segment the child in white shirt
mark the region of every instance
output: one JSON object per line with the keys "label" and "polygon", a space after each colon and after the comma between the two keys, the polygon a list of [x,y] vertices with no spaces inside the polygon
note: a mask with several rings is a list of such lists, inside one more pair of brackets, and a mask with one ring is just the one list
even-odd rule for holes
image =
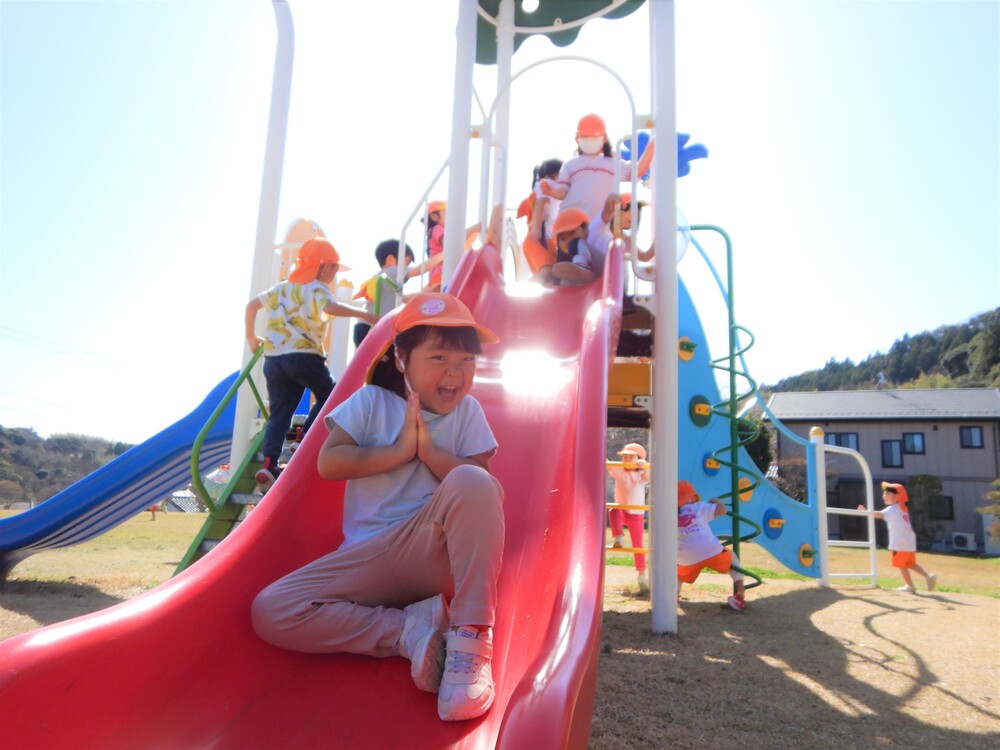
{"label": "child in white shirt", "polygon": [[349,653],[383,657],[400,655],[411,661],[411,675],[418,688],[438,694],[438,713],[442,720],[464,720],[483,715],[493,703],[492,636],[504,534],[501,486],[488,470],[497,445],[479,403],[470,395],[481,343],[494,343],[497,336],[476,322],[465,305],[450,294],[424,293],[413,296],[393,320],[394,338],[370,365],[366,385],[328,414],[324,422],[331,432],[318,457],[318,473],[327,480],[345,480],[344,542],[340,548],[270,585],[257,596],[252,607],[253,624],[260,637],[284,648],[313,653]]}

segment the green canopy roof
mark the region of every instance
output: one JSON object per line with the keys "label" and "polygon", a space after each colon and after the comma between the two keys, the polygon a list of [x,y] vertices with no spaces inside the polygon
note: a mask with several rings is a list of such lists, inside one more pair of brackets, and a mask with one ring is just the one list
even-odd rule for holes
{"label": "green canopy roof", "polygon": [[[645,0],[538,0],[538,8],[530,14],[521,9],[521,0],[515,0],[514,22],[516,27],[514,46],[515,52],[528,36],[539,33],[545,34],[556,46],[563,47],[570,45],[576,38],[582,25],[574,23],[591,16],[612,19],[622,18],[636,11]],[[496,20],[501,0],[479,0],[480,11],[477,23],[476,63],[491,65],[497,63]],[[555,30],[550,27],[569,26],[564,30]],[[483,17],[484,12],[492,21]]]}

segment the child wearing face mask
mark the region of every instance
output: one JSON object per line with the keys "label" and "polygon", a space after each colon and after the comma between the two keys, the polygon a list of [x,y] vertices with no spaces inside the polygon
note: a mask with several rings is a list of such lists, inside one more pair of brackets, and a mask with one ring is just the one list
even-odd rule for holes
{"label": "child wearing face mask", "polygon": [[[606,132],[605,122],[597,114],[588,114],[581,118],[578,124],[576,136],[578,155],[564,163],[556,181],[541,180],[541,192],[545,195],[562,201],[560,211],[576,207],[587,214],[591,226],[599,221],[608,195],[616,192],[620,167],[623,180],[632,180],[631,163],[614,156]],[[651,139],[638,164],[638,174],[642,175],[648,171],[654,152],[654,143]]]}
{"label": "child wearing face mask", "polygon": [[270,585],[259,594],[252,605],[253,626],[260,637],[283,648],[310,653],[354,653],[379,658],[399,656],[409,660],[412,680],[419,689],[437,693],[439,718],[448,721],[468,720],[484,714],[493,703],[492,638],[504,536],[503,491],[489,469],[497,444],[479,403],[470,394],[481,344],[496,342],[498,337],[477,322],[462,301],[448,294],[422,293],[411,298],[392,321],[393,338],[370,364],[366,384],[324,418],[330,433],[318,456],[318,472],[326,480],[346,480],[342,546]]}

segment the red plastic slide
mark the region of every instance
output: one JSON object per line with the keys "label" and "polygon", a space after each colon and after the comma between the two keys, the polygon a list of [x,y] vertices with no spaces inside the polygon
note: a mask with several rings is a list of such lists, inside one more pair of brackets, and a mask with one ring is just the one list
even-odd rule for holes
{"label": "red plastic slide", "polygon": [[[538,296],[513,296],[504,291],[499,253],[489,248],[465,255],[451,288],[482,322],[500,335],[502,343],[487,347],[473,392],[483,404],[501,446],[492,468],[504,486],[507,531],[495,637],[494,673],[498,689],[496,704],[483,719],[445,724],[436,717],[436,697],[414,688],[404,659],[291,653],[260,641],[252,631],[248,612],[253,596],[265,585],[341,543],[343,484],[318,478],[314,460],[326,431],[312,430],[280,480],[241,526],[211,553],[182,574],[140,597],[88,616],[43,628],[0,643],[0,746],[14,748],[379,748],[584,748],[591,724],[602,613],[605,430],[608,363],[621,320],[621,257],[609,257],[607,278],[584,287],[547,289]],[[361,385],[365,364],[389,333],[385,320],[373,330],[331,397],[330,409]]]}

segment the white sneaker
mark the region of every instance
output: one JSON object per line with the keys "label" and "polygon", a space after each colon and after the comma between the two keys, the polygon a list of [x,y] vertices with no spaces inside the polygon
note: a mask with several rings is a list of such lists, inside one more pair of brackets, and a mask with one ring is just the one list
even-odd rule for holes
{"label": "white sneaker", "polygon": [[895,590],[910,593],[915,593],[915,587],[907,584],[899,587]]}
{"label": "white sneaker", "polygon": [[637,571],[637,583],[640,594],[648,593],[649,589],[648,576],[647,571],[643,570],[644,571]]}
{"label": "white sneaker", "polygon": [[612,547],[617,548],[624,548],[624,534],[620,534],[613,537],[612,543]]}
{"label": "white sneaker", "polygon": [[928,573],[927,579],[928,591],[933,591],[936,589],[937,581],[937,576],[933,573]]}
{"label": "white sneaker", "polygon": [[419,689],[429,692],[436,692],[441,682],[444,652],[444,634],[449,626],[449,614],[447,602],[442,595],[434,597],[406,606],[403,611],[406,616],[398,644],[400,654],[411,661],[411,675],[415,684]]}
{"label": "white sneaker", "polygon": [[447,721],[459,721],[475,718],[485,713],[491,706],[494,696],[494,685],[491,668],[492,646],[489,631],[479,631],[464,626],[456,630],[448,631],[446,638],[446,656],[444,672],[438,694],[438,712],[441,719]]}

